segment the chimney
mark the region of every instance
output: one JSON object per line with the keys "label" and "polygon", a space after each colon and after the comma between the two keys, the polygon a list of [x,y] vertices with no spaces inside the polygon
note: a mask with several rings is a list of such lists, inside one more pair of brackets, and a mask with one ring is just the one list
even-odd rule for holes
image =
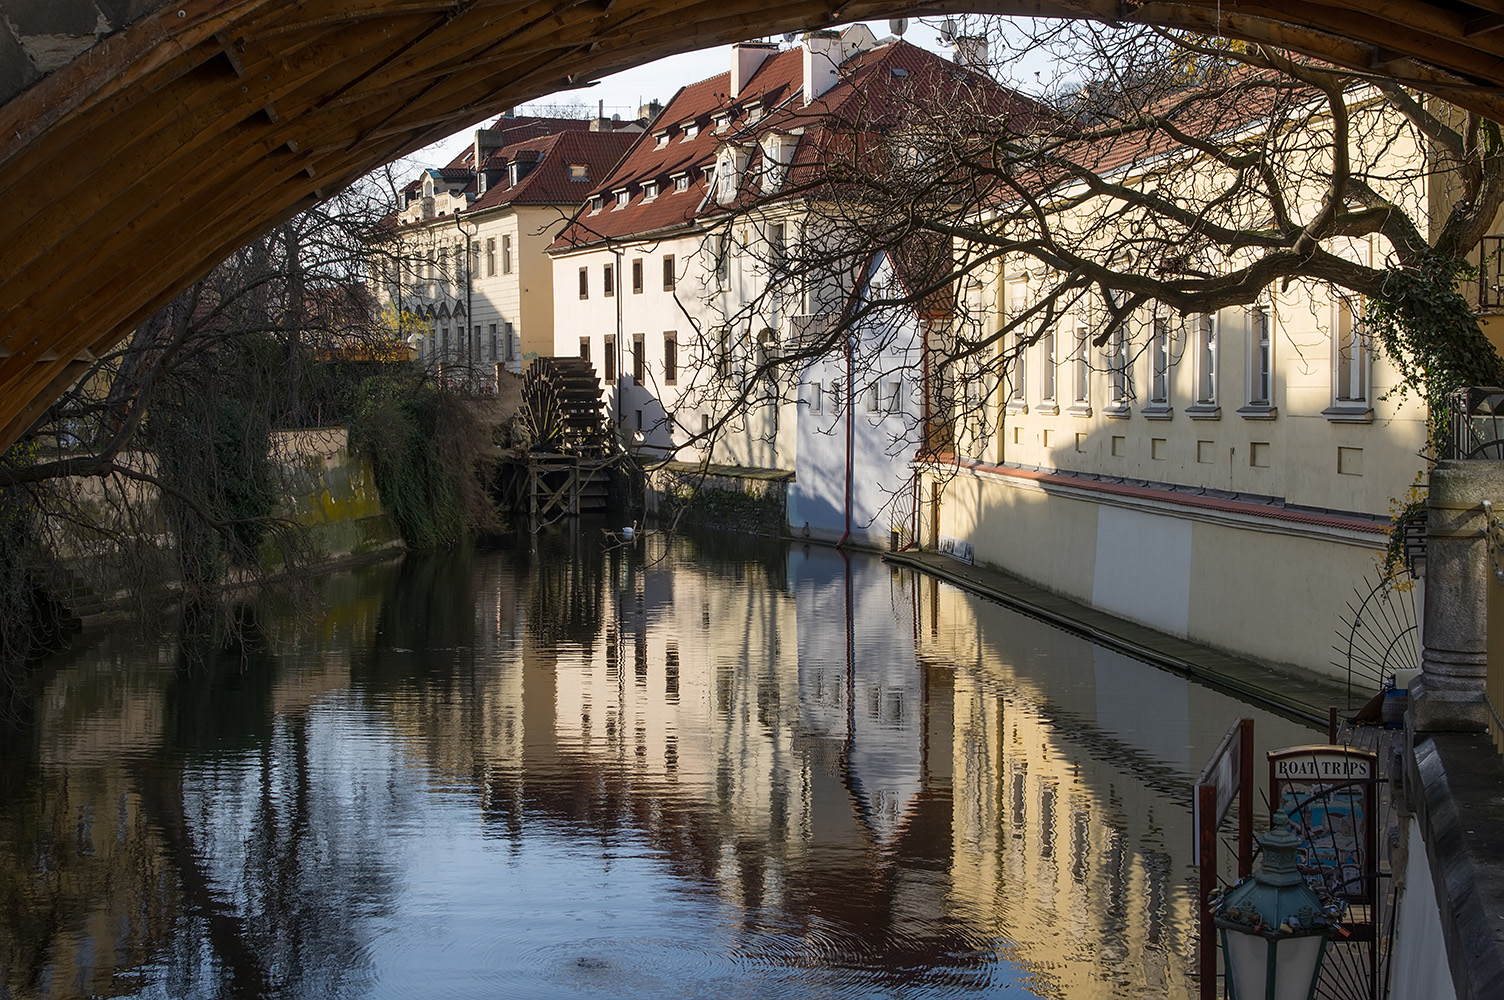
{"label": "chimney", "polygon": [[955,63],[971,70],[982,73],[988,73],[988,42],[986,36],[960,36],[955,38],[954,59]]}
{"label": "chimney", "polygon": [[808,32],[803,39],[803,84],[804,104],[808,104],[829,90],[839,79],[838,71],[841,49],[841,36],[839,32],[830,30]]}
{"label": "chimney", "polygon": [[482,165],[486,156],[500,146],[500,138],[497,131],[485,129],[476,129],[473,136],[472,157],[472,167],[478,175],[482,172]]}
{"label": "chimney", "polygon": [[758,42],[744,42],[733,45],[729,96],[733,99],[739,98],[747,84],[766,59],[778,51],[777,44]]}

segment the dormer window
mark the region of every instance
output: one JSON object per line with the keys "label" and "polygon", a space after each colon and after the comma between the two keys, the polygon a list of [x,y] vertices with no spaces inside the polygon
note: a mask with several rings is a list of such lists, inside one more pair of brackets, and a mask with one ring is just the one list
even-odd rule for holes
{"label": "dormer window", "polygon": [[678,174],[673,179],[675,192],[684,192],[688,190],[689,186],[689,178],[688,174]]}
{"label": "dormer window", "polygon": [[622,188],[614,192],[615,196],[615,208],[618,209],[625,207],[628,203],[630,199],[630,193],[628,189]]}
{"label": "dormer window", "polygon": [[656,180],[643,184],[643,197],[646,202],[657,198],[659,191],[659,186]]}
{"label": "dormer window", "polygon": [[518,183],[522,176],[519,162],[513,161],[509,166],[509,185],[514,186]]}
{"label": "dormer window", "polygon": [[797,137],[791,135],[771,134],[764,137],[762,141],[763,162],[762,166],[761,189],[764,194],[771,194],[779,190],[785,181],[797,142]]}
{"label": "dormer window", "polygon": [[571,182],[583,182],[589,180],[588,164],[581,164],[571,163],[568,167],[568,177]]}
{"label": "dormer window", "polygon": [[695,138],[701,129],[698,122],[689,123],[684,129],[683,136],[683,141],[687,141]]}
{"label": "dormer window", "polygon": [[714,116],[715,132],[718,133],[724,132],[729,126],[731,122],[731,115],[728,113],[722,113]]}
{"label": "dormer window", "polygon": [[670,130],[665,129],[655,133],[656,143],[655,149],[661,149],[667,146],[671,135]]}
{"label": "dormer window", "polygon": [[723,207],[731,205],[737,196],[740,185],[742,173],[746,166],[748,155],[748,149],[733,145],[729,145],[722,148],[718,155],[715,167],[715,194],[717,202]]}
{"label": "dormer window", "polygon": [[432,176],[429,175],[425,177],[423,184],[423,197],[428,198],[434,197],[434,185]]}
{"label": "dormer window", "polygon": [[484,195],[487,190],[487,175],[483,170],[477,174],[477,189],[479,195]]}
{"label": "dormer window", "polygon": [[590,198],[590,209],[592,213],[599,212],[603,209],[603,197],[600,195],[595,195]]}

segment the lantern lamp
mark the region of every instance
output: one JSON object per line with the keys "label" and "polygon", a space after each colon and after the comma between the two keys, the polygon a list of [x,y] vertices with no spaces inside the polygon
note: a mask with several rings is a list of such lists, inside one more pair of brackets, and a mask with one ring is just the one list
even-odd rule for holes
{"label": "lantern lamp", "polygon": [[1233,1000],[1310,1000],[1314,996],[1327,942],[1339,923],[1343,905],[1325,900],[1308,885],[1296,866],[1296,851],[1302,841],[1289,830],[1278,830],[1259,835],[1263,859],[1254,874],[1209,900],[1222,943],[1227,980]]}

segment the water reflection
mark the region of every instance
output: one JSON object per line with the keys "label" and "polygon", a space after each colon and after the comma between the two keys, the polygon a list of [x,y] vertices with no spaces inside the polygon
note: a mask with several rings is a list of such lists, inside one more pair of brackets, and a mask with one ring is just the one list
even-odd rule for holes
{"label": "water reflection", "polygon": [[187,667],[176,650],[109,637],[56,663],[32,701],[32,717],[0,732],[0,996],[371,997],[420,995],[1185,997],[1193,964],[1188,777],[1236,716],[1254,713],[1261,742],[1280,746],[1309,738],[1293,725],[876,559],[722,539],[606,549],[585,529],[546,539],[537,554],[480,553],[411,560],[329,581],[328,614],[312,619],[272,605],[260,610],[254,642]]}

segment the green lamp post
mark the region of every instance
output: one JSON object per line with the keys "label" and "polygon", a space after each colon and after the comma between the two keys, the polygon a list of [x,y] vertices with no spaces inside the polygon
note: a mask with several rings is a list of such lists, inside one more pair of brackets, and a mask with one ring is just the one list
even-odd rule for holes
{"label": "green lamp post", "polygon": [[1314,995],[1327,941],[1340,919],[1342,904],[1325,902],[1307,883],[1296,867],[1295,854],[1301,840],[1289,830],[1276,830],[1259,836],[1263,851],[1260,866],[1252,875],[1210,900],[1214,922],[1220,930],[1227,978],[1233,1000],[1310,1000]]}

